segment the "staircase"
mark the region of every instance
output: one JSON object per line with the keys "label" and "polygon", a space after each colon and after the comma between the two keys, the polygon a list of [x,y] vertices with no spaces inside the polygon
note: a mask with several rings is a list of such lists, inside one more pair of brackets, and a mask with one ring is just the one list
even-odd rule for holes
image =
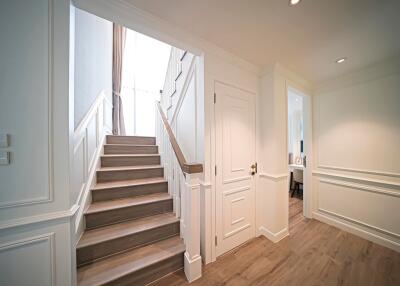
{"label": "staircase", "polygon": [[77,274],[78,285],[145,285],[167,274],[183,268],[185,246],[180,236],[180,222],[173,212],[173,202],[168,192],[168,183],[163,177],[164,171],[160,163],[160,158],[154,137],[122,136],[107,136],[104,148],[104,154],[101,158],[101,167],[97,172],[97,183],[91,191],[93,201],[85,213],[86,229],[77,246],[76,253],[78,269]]}

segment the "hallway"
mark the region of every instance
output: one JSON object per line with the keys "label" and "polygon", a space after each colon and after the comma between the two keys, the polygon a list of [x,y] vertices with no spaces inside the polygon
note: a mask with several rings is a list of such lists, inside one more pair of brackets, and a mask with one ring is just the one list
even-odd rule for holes
{"label": "hallway", "polygon": [[[326,224],[313,220],[306,219],[292,207],[290,223],[291,228],[290,236],[275,244],[263,237],[256,238],[244,245],[219,258],[216,262],[204,266],[203,277],[190,285],[205,285],[209,286],[218,285],[263,285],[276,286],[305,285],[322,285],[326,286],[335,285],[382,285],[389,286],[400,285],[400,254],[388,249]],[[155,282],[152,286],[181,285],[188,285],[182,270]],[[290,203],[298,206],[299,199],[293,198]]]}

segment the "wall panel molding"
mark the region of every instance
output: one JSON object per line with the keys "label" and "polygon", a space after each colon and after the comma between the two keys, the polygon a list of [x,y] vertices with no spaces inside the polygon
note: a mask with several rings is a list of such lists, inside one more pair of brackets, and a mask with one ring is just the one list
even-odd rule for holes
{"label": "wall panel molding", "polygon": [[346,168],[337,166],[323,165],[318,165],[318,168],[321,169],[333,170],[349,172],[356,173],[360,173],[374,175],[385,176],[389,177],[400,178],[400,173],[387,172],[375,170],[370,170],[351,168]]}
{"label": "wall panel molding", "polygon": [[358,220],[350,218],[350,217],[342,215],[322,208],[318,208],[318,211],[335,217],[353,223],[370,229],[381,233],[386,235],[391,236],[397,239],[400,239],[400,234],[394,233],[384,229],[378,227],[373,225],[368,224]]}
{"label": "wall panel molding", "polygon": [[322,179],[323,178],[319,179],[320,182],[329,184],[334,185],[346,187],[363,191],[366,191],[380,194],[392,196],[400,198],[400,191],[396,192],[397,191],[389,191],[382,188],[376,187],[372,187],[368,185],[344,182],[342,181],[336,180]]}
{"label": "wall panel molding", "polygon": [[48,47],[47,60],[47,107],[48,119],[47,130],[48,152],[48,169],[48,188],[45,195],[29,198],[19,199],[21,200],[4,201],[0,202],[0,209],[5,208],[11,208],[21,206],[32,205],[37,204],[50,203],[54,201],[54,189],[53,184],[54,180],[53,167],[54,163],[53,156],[53,90],[53,56],[54,52],[53,47],[53,39],[54,21],[53,0],[48,0],[47,15],[47,43]]}
{"label": "wall panel molding", "polygon": [[48,244],[50,254],[49,261],[50,259],[49,272],[50,280],[52,285],[56,285],[56,267],[55,260],[56,262],[55,251],[55,233],[48,233],[46,234],[30,237],[16,241],[11,242],[0,245],[0,252],[7,251],[19,248],[25,246],[27,246],[42,242],[44,242]]}
{"label": "wall panel molding", "polygon": [[375,185],[379,185],[386,186],[390,188],[394,188],[396,189],[400,188],[400,182],[397,182],[385,180],[373,179],[364,177],[352,176],[329,172],[324,172],[316,170],[312,172],[314,176],[323,176],[336,178],[340,180],[352,180],[356,181],[363,182],[368,185],[374,184]]}
{"label": "wall panel molding", "polygon": [[364,225],[353,222],[353,220],[346,220],[340,216],[336,216],[327,212],[323,210],[313,211],[313,218],[325,223],[332,225],[338,228],[366,239],[394,250],[400,253],[400,241],[391,239],[389,237],[395,238],[392,236],[385,237],[383,232],[377,233],[373,233],[374,229],[366,227]]}

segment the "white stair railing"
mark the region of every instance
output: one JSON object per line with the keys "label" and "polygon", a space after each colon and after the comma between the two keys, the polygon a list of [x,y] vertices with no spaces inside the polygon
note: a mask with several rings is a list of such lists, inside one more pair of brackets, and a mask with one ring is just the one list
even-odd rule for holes
{"label": "white stair railing", "polygon": [[203,170],[202,164],[187,162],[178,144],[171,128],[159,102],[156,102],[156,130],[156,138],[161,158],[161,163],[164,168],[164,175],[168,182],[168,191],[173,199],[174,211],[176,215],[180,220],[181,237],[182,237],[186,246],[186,250],[184,256],[184,271],[189,283],[201,277],[201,270],[202,264],[200,252],[200,177]]}

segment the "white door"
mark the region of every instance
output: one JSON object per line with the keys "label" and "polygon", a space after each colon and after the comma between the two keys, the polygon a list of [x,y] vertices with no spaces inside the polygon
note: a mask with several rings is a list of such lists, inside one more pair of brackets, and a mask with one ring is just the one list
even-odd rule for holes
{"label": "white door", "polygon": [[251,165],[255,164],[255,95],[251,93],[220,83],[215,84],[216,101],[215,105],[216,123],[216,232],[217,236],[216,243],[216,252],[217,256],[222,254],[243,243],[255,236],[255,179],[253,175]]}

